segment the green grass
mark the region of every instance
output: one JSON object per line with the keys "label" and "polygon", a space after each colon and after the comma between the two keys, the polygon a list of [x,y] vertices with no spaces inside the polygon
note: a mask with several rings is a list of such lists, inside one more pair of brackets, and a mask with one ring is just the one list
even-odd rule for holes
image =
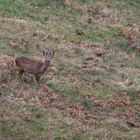
{"label": "green grass", "polygon": [[5,125],[2,123],[0,123],[0,131],[3,133],[7,131],[7,129],[6,125]]}
{"label": "green grass", "polygon": [[[135,31],[138,27],[139,23],[138,12],[139,14],[139,0],[132,0],[123,1],[104,0],[96,1],[88,0],[75,0],[72,7],[67,6],[55,0],[22,0],[19,2],[11,0],[0,0],[0,57],[9,56],[14,59],[20,55],[26,56],[39,60],[44,61],[42,54],[42,50],[55,50],[55,56],[47,72],[41,78],[42,84],[40,88],[33,80],[33,76],[29,74],[25,74],[20,82],[17,78],[17,73],[10,75],[12,77],[0,85],[0,139],[12,138],[18,140],[26,139],[28,140],[32,139],[39,140],[49,138],[61,140],[66,139],[70,140],[103,139],[137,139],[139,136],[139,128],[133,127],[127,125],[127,118],[123,113],[127,114],[135,118],[138,110],[134,104],[139,104],[140,100],[139,93],[139,84],[140,78],[138,69],[140,68],[139,59],[139,52],[126,42],[128,35],[131,31],[131,27],[125,25],[129,23],[135,23],[133,28],[134,32],[131,37],[138,38],[138,34]],[[112,8],[118,20],[113,23],[106,17],[102,17],[100,14],[109,8]],[[125,93],[128,93],[127,97],[130,98],[132,105],[114,105]],[[84,18],[88,15],[87,10],[88,7],[93,10],[91,13],[92,23],[88,24]],[[105,50],[105,54],[98,56],[95,52],[101,45]],[[86,113],[94,117],[97,123],[95,126],[87,122],[91,120],[90,116],[83,117]],[[0,59],[0,72],[3,73],[1,67],[7,64],[6,60]],[[84,95],[87,95],[87,107],[82,104]],[[81,30],[85,34],[81,35],[75,34],[77,29]],[[19,46],[15,48],[10,45],[13,41]],[[82,65],[93,66],[88,69],[84,69]],[[101,107],[108,102],[111,103],[106,107]],[[130,85],[126,82],[130,81],[135,82]],[[69,106],[74,107],[71,113]],[[27,50],[24,46],[24,43],[27,43]],[[81,111],[84,106],[85,112]],[[46,90],[48,85],[50,91]],[[122,31],[124,35],[119,35]],[[114,97],[118,98],[114,101]],[[92,58],[91,60],[86,58]]]}
{"label": "green grass", "polygon": [[22,3],[13,2],[12,0],[1,0],[0,5],[0,11],[1,15],[5,15],[6,14],[8,16],[17,16],[21,13],[23,13],[21,12],[26,10],[25,4],[24,6]]}

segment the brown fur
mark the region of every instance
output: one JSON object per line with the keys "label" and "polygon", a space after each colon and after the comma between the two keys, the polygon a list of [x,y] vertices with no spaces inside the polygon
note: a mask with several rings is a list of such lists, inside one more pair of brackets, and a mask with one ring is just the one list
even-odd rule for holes
{"label": "brown fur", "polygon": [[16,68],[13,70],[18,71],[19,71],[19,77],[21,78],[24,72],[30,73],[30,74],[34,75],[37,82],[39,82],[40,77],[41,77],[48,68],[51,61],[54,55],[54,51],[53,53],[51,52],[43,52],[43,54],[45,57],[45,62],[39,62],[22,56],[21,57],[17,57],[15,60]]}

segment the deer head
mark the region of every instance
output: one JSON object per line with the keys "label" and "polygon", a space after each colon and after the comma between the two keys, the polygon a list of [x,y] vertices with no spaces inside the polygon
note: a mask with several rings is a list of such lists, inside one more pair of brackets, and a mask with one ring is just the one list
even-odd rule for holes
{"label": "deer head", "polygon": [[45,58],[45,62],[48,63],[51,61],[54,56],[54,52],[48,51],[44,52],[46,51],[43,51],[43,55]]}

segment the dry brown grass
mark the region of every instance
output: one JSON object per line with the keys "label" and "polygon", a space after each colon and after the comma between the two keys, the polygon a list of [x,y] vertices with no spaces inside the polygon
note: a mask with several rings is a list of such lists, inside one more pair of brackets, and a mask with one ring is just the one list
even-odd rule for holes
{"label": "dry brown grass", "polygon": [[[140,98],[139,94],[140,86],[139,87],[140,78],[139,51],[139,27],[136,14],[137,8],[128,8],[124,1],[104,2],[93,1],[91,0],[86,3],[77,4],[78,2],[74,1],[74,4],[64,8],[60,7],[42,7],[40,0],[36,8],[33,2],[29,4],[21,0],[26,9],[29,14],[23,13],[24,16],[13,17],[9,14],[9,18],[0,16],[0,44],[0,110],[0,139],[47,139],[78,139],[83,140],[88,139],[139,139],[139,129],[140,125],[139,118],[139,104]],[[54,59],[50,68],[41,79],[42,83],[40,87],[35,84],[31,75],[27,74],[24,75],[22,81],[17,81],[17,75],[10,72],[15,57],[21,55],[43,60],[41,56],[43,50],[55,50],[56,54]],[[129,15],[136,16],[132,19],[127,19]],[[89,18],[92,20],[89,22]]]}

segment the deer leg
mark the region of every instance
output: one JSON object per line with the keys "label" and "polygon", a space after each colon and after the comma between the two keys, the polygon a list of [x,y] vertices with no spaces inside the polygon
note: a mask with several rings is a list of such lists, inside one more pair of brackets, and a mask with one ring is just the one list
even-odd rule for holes
{"label": "deer leg", "polygon": [[36,82],[39,83],[40,77],[39,75],[35,75]]}
{"label": "deer leg", "polygon": [[19,78],[22,78],[22,76],[24,72],[25,71],[19,71]]}

